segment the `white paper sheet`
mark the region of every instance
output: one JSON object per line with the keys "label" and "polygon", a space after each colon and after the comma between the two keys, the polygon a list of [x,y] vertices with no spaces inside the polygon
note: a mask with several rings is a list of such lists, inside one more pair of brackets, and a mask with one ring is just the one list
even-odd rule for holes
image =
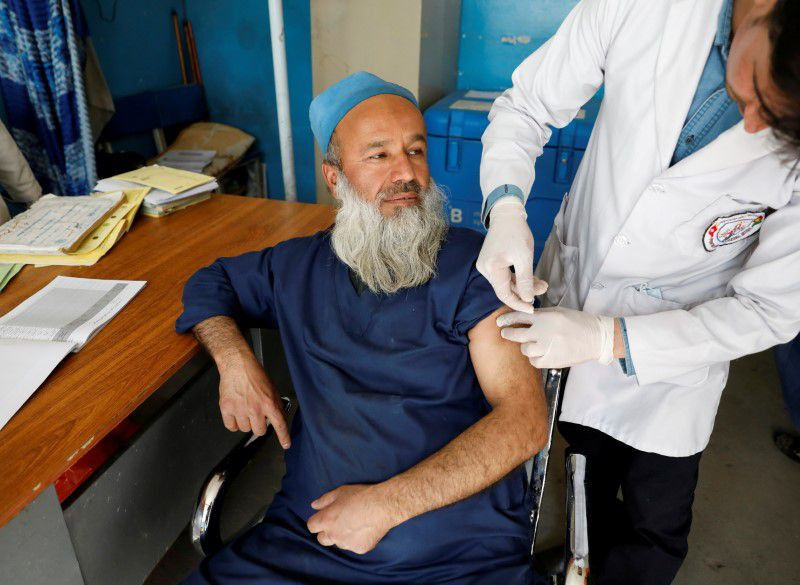
{"label": "white paper sheet", "polygon": [[46,286],[19,305],[0,319],[0,338],[6,339],[69,342],[77,352],[140,291],[145,281],[124,281],[89,279],[58,276]]}
{"label": "white paper sheet", "polygon": [[33,394],[60,362],[73,348],[73,344],[69,342],[39,341],[31,340],[8,340],[0,339],[0,430],[5,425]]}
{"label": "white paper sheet", "polygon": [[[216,180],[210,182],[188,190],[176,195],[160,189],[152,188],[145,198],[145,201],[151,205],[161,205],[192,197],[198,194],[211,191],[215,189],[219,186]],[[100,180],[95,186],[95,191],[104,192],[142,188],[137,184],[132,182],[111,178]]]}

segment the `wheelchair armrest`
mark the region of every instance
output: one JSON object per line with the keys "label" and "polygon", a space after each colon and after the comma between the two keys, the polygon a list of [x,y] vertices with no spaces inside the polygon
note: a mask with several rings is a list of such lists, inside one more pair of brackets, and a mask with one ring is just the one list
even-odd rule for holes
{"label": "wheelchair armrest", "polygon": [[[225,495],[230,485],[246,465],[250,462],[261,446],[273,431],[272,426],[268,424],[266,434],[260,437],[248,432],[234,447],[213,469],[204,481],[192,514],[190,530],[191,540],[194,547],[201,555],[208,556],[223,546],[220,530],[220,521]],[[284,411],[288,416],[292,407],[291,400],[282,396]]]}
{"label": "wheelchair armrest", "polygon": [[544,385],[544,394],[548,413],[547,426],[547,442],[541,451],[535,455],[532,461],[532,467],[529,479],[529,491],[532,506],[531,517],[532,540],[531,549],[532,555],[536,539],[545,483],[554,428],[560,404],[562,377],[562,369],[548,369]]}

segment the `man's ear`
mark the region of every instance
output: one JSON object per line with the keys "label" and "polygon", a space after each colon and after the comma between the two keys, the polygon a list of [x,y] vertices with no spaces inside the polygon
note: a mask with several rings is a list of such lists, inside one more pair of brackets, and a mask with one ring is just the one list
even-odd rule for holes
{"label": "man's ear", "polygon": [[327,162],[323,162],[321,167],[322,173],[329,191],[334,198],[338,199],[336,192],[336,185],[337,183],[339,170],[335,167]]}

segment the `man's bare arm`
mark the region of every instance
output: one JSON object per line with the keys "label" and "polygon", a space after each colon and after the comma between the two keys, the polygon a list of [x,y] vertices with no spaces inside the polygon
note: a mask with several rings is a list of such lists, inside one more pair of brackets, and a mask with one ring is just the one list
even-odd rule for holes
{"label": "man's bare arm", "polygon": [[215,316],[198,323],[192,330],[195,337],[211,356],[220,371],[238,365],[252,353],[251,349],[235,321],[227,316]]}
{"label": "man's bare arm", "polygon": [[492,485],[543,447],[547,439],[546,408],[539,371],[533,368],[515,344],[501,338],[495,319],[509,309],[501,309],[482,321],[470,331],[470,355],[480,384],[493,410],[435,453],[408,470],[382,483],[368,486],[345,486],[329,492],[311,504],[320,511],[309,519],[308,525],[323,545],[335,544],[339,547],[361,553],[371,550],[389,529],[416,516],[462,500]]}
{"label": "man's bare arm", "polygon": [[481,387],[493,410],[440,450],[407,471],[379,485],[379,489],[385,492],[387,501],[392,502],[395,522],[400,523],[418,515],[453,503],[468,497],[494,484],[516,467],[539,451],[546,442],[546,410],[540,374],[518,350],[517,346],[501,338],[495,320],[506,309],[501,309],[481,322],[469,332],[471,358]]}
{"label": "man's bare arm", "polygon": [[234,320],[226,316],[215,316],[198,323],[193,329],[194,335],[215,361],[220,374],[220,409],[225,427],[232,431],[238,430],[263,435],[266,431],[266,420],[272,424],[282,446],[286,449],[290,446],[289,432],[279,395],[273,384],[258,361]]}

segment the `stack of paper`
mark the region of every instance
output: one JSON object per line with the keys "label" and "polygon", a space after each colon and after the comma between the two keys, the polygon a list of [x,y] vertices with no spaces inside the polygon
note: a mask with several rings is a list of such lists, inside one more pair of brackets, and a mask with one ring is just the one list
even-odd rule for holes
{"label": "stack of paper", "polygon": [[[104,220],[91,231],[87,233],[78,246],[68,253],[26,253],[0,254],[0,263],[34,264],[38,266],[59,265],[79,265],[83,266],[95,264],[130,228],[141,204],[149,189],[145,188],[138,188],[121,192],[121,202]],[[105,197],[104,193],[90,197],[93,199]],[[59,197],[58,199],[77,199],[66,197]],[[17,217],[23,217],[24,213]]]}
{"label": "stack of paper", "polygon": [[78,351],[112,319],[145,285],[145,281],[128,281],[96,280],[58,276],[46,286],[0,319],[0,420],[0,429],[4,426],[68,353]]}
{"label": "stack of paper", "polygon": [[121,191],[106,194],[102,197],[59,197],[49,194],[37,201],[26,211],[0,226],[0,254],[61,254],[75,251],[88,234],[99,226],[120,204],[125,197]]}
{"label": "stack of paper", "polygon": [[120,189],[128,189],[143,185],[152,188],[145,198],[143,209],[144,214],[154,216],[160,216],[209,198],[210,192],[219,186],[213,177],[197,173],[155,165],[152,165],[109,178],[100,180],[95,187],[97,191],[108,192]]}
{"label": "stack of paper", "polygon": [[0,264],[0,293],[14,276],[20,271],[24,264]]}
{"label": "stack of paper", "polygon": [[192,172],[197,173],[202,173],[205,168],[209,165],[216,155],[216,150],[169,150],[163,154],[157,159],[160,165]]}

